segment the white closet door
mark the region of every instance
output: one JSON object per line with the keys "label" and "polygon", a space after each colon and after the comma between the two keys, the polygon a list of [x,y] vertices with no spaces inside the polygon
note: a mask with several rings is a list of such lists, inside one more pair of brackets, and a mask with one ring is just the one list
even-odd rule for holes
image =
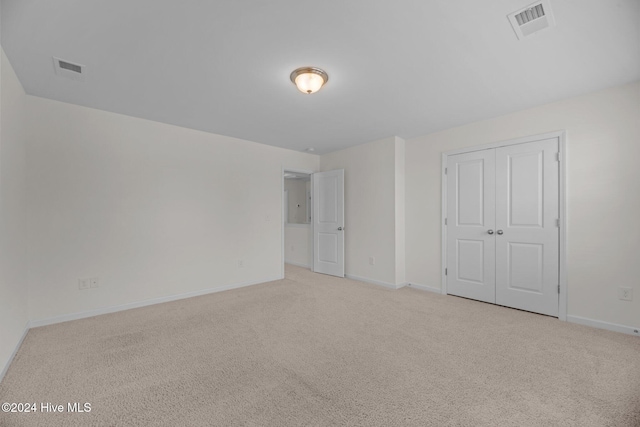
{"label": "white closet door", "polygon": [[496,149],[496,235],[496,304],[554,316],[558,316],[559,252],[559,229],[557,223],[559,216],[559,185],[558,138],[504,147]]}
{"label": "white closet door", "polygon": [[313,268],[314,272],[344,277],[344,169],[322,172],[312,174],[313,186],[314,232],[314,259]]}
{"label": "white closet door", "polygon": [[474,152],[448,156],[447,191],[447,253],[447,293],[482,301],[495,303],[495,239],[493,233],[495,229],[495,150],[483,150]]}

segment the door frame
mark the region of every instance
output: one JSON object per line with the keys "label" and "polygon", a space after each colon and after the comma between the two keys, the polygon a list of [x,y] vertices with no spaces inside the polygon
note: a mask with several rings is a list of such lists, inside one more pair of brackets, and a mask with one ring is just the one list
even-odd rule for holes
{"label": "door frame", "polygon": [[560,221],[559,228],[559,286],[560,284],[558,318],[563,321],[567,321],[567,303],[568,299],[567,290],[567,228],[566,177],[566,130],[561,130],[552,132],[468,147],[442,152],[441,171],[441,192],[442,196],[441,205],[441,284],[442,294],[447,295],[447,277],[446,273],[447,265],[447,228],[445,222],[447,215],[447,171],[448,157],[453,155],[532,142],[553,138],[558,138],[559,144],[559,217]]}
{"label": "door frame", "polygon": [[[285,225],[284,218],[285,220],[284,205],[284,176],[285,172],[299,173],[308,174],[312,180],[313,171],[295,168],[289,168],[283,166],[280,174],[281,186],[280,196],[281,214],[280,222],[281,230],[281,279],[285,279]],[[313,272],[313,256],[314,246],[312,241],[310,251],[310,255],[312,260],[310,268]],[[313,223],[312,221],[309,225],[312,236],[311,238],[313,242]],[[313,196],[313,185],[310,185],[310,191]],[[311,217],[313,221],[313,210],[311,211]]]}

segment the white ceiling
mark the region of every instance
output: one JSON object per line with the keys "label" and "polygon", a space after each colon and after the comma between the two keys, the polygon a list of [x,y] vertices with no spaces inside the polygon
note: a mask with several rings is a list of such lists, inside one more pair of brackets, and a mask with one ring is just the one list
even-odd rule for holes
{"label": "white ceiling", "polygon": [[[640,0],[550,0],[557,25],[518,42],[506,15],[530,4],[533,0],[320,0],[214,0],[120,0],[98,1],[76,0],[2,0],[2,44],[25,89],[29,94],[297,150],[315,147],[318,154],[394,135],[408,138],[640,79]],[[315,95],[300,94],[289,80],[290,71],[305,65],[322,67],[331,76],[327,85]],[[86,65],[87,76],[83,83],[56,76],[51,56]]]}

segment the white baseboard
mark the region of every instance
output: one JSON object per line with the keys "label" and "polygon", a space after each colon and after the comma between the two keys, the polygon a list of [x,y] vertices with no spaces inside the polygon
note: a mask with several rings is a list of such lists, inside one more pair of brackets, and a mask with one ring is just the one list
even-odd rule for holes
{"label": "white baseboard", "polygon": [[579,324],[612,331],[619,332],[627,334],[636,336],[640,336],[640,328],[636,328],[628,326],[585,318],[577,316],[567,315],[567,321],[573,323]]}
{"label": "white baseboard", "polygon": [[350,274],[345,274],[346,278],[359,281],[377,285],[392,289],[398,289],[407,285],[405,283],[397,285],[390,283],[362,277]]}
{"label": "white baseboard", "polygon": [[306,268],[311,268],[311,265],[300,263],[285,260],[286,265],[287,264],[290,264],[296,266]]}
{"label": "white baseboard", "polygon": [[31,326],[28,320],[25,326],[23,333],[21,337],[17,343],[13,351],[2,370],[0,374],[0,383],[4,377],[7,372],[9,367],[18,351],[22,344]]}
{"label": "white baseboard", "polygon": [[434,287],[430,286],[413,283],[408,283],[407,286],[412,288],[419,289],[425,291],[441,294],[442,290],[439,288]]}
{"label": "white baseboard", "polygon": [[204,295],[214,293],[245,287],[273,281],[280,280],[280,276],[268,278],[257,281],[244,282],[235,284],[212,288],[164,297],[160,297],[141,301],[82,312],[73,313],[49,318],[34,320],[30,321],[30,327],[38,327],[96,316],[111,313],[142,307],[162,303]]}

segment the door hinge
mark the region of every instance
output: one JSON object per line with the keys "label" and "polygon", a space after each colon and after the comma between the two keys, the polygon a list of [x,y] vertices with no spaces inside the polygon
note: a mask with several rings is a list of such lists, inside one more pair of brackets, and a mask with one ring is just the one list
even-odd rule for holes
{"label": "door hinge", "polygon": [[446,225],[448,225],[448,220],[449,219],[445,218],[444,223]]}
{"label": "door hinge", "polygon": [[445,276],[448,275],[448,268],[445,268]]}
{"label": "door hinge", "polygon": [[559,229],[560,225],[560,219],[556,219],[556,225]]}
{"label": "door hinge", "polygon": [[558,291],[558,294],[560,294],[560,284],[558,284],[558,289],[557,287]]}
{"label": "door hinge", "polygon": [[448,168],[445,168],[445,174],[446,176],[448,172]]}
{"label": "door hinge", "polygon": [[560,152],[557,152],[556,155],[556,160],[559,162],[561,160],[561,156]]}

